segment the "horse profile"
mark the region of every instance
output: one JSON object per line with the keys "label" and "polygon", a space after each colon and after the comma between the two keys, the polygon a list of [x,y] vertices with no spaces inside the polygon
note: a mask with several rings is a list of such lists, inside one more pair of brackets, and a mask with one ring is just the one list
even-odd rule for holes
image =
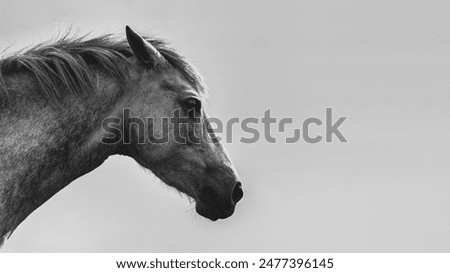
{"label": "horse profile", "polygon": [[[126,31],[127,40],[118,40],[106,35],[95,38],[62,38],[52,43],[41,44],[26,51],[13,54],[0,60],[0,245],[24,219],[45,202],[71,182],[101,165],[109,156],[117,154],[131,157],[141,165],[150,170],[166,184],[187,195],[194,200],[197,213],[213,221],[231,216],[243,194],[238,176],[222,145],[214,138],[203,103],[206,91],[201,78],[195,69],[180,55],[160,40],[141,37],[127,26]],[[200,141],[177,141],[177,136],[201,135],[205,131],[210,132]],[[143,125],[150,130],[154,139],[165,139],[164,143],[141,138],[142,131],[139,125]],[[161,126],[164,116],[181,122],[184,126],[171,122]],[[105,126],[105,120],[117,120],[116,124]],[[116,133],[119,128],[128,128],[126,132]],[[173,117],[176,110],[182,114]]]}

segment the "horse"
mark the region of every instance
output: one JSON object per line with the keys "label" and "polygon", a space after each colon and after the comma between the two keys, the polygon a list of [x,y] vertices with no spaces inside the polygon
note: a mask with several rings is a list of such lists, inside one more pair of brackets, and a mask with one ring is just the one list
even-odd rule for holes
{"label": "horse", "polygon": [[[131,157],[140,165],[149,170],[167,185],[188,196],[195,204],[195,209],[198,214],[213,221],[227,218],[234,213],[236,205],[243,197],[242,185],[235,168],[221,143],[217,140],[205,109],[206,87],[202,78],[195,67],[163,40],[139,35],[126,25],[126,39],[119,39],[111,34],[94,37],[65,35],[53,41],[45,42],[2,58],[0,62],[0,245],[36,209],[71,182],[100,166],[109,156],[118,155]],[[154,136],[142,139],[142,125]],[[201,141],[193,141],[189,136],[202,134]],[[159,121],[168,117],[174,122],[166,123]],[[165,141],[150,141],[154,139],[165,139]],[[183,136],[185,141],[177,141]],[[179,116],[172,115],[178,111]]]}

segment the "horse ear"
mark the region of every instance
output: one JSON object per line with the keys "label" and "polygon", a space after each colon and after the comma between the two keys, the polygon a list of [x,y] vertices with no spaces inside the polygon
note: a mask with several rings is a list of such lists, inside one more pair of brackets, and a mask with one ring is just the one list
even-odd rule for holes
{"label": "horse ear", "polygon": [[145,65],[149,65],[154,66],[165,61],[164,57],[161,54],[157,49],[135,32],[128,26],[126,26],[126,34],[128,42],[133,52],[137,59],[144,63]]}

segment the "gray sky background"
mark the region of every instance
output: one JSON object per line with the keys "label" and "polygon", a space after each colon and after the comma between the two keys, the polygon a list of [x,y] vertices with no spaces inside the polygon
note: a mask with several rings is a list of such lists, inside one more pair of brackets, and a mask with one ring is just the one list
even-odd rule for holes
{"label": "gray sky background", "polygon": [[[325,107],[334,107],[334,116],[349,116],[340,128],[350,143],[289,144],[269,144],[264,141],[249,145],[237,142],[225,145],[241,176],[245,194],[234,216],[226,220],[213,223],[196,215],[189,201],[164,185],[129,158],[112,157],[101,167],[75,181],[32,214],[14,233],[0,252],[369,252],[450,252],[450,186],[449,182],[450,120],[450,20],[447,1],[218,1],[77,1],[0,1],[0,48],[14,44],[10,51],[46,40],[71,25],[82,33],[116,33],[123,36],[126,23],[141,33],[149,33],[168,39],[174,47],[194,62],[206,79],[210,93],[208,107],[210,115],[223,119],[252,116],[261,117],[269,107],[275,117],[293,117],[298,128],[305,118],[313,116],[325,119]],[[233,139],[238,140],[241,134],[238,130]]]}

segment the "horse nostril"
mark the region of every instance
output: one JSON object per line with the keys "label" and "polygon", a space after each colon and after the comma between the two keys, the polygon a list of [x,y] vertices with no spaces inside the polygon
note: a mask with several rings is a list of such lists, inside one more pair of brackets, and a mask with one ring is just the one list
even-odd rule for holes
{"label": "horse nostril", "polygon": [[242,198],[243,197],[243,193],[242,186],[240,182],[237,182],[235,186],[234,187],[232,194],[232,200],[235,204],[239,202]]}

